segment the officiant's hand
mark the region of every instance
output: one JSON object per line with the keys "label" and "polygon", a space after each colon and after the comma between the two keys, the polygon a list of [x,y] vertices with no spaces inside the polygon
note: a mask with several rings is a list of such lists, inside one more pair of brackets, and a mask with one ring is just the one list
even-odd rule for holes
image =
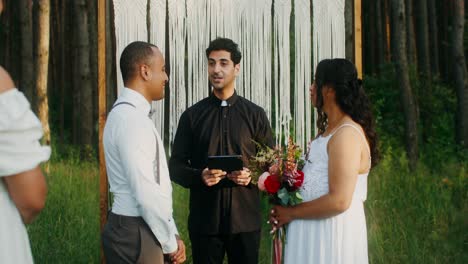
{"label": "officiant's hand", "polygon": [[247,168],[243,168],[243,170],[238,171],[234,171],[227,175],[228,179],[239,185],[246,186],[250,183],[251,179],[251,173],[249,169]]}
{"label": "officiant's hand", "polygon": [[205,168],[202,173],[202,179],[205,185],[210,186],[216,185],[220,181],[224,178],[226,177],[226,172],[221,170],[215,169],[209,170],[211,169]]}

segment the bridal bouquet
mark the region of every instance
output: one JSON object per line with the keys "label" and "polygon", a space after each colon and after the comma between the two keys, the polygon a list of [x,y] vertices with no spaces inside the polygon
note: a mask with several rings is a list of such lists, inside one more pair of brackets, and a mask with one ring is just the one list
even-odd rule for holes
{"label": "bridal bouquet", "polygon": [[[259,149],[256,156],[251,159],[249,169],[251,170],[252,182],[257,185],[260,190],[266,192],[269,197],[270,203],[285,206],[293,206],[303,201],[298,189],[302,186],[304,179],[304,174],[301,170],[304,165],[304,161],[301,157],[302,149],[289,138],[288,145],[285,147],[278,146],[274,148],[258,145]],[[282,243],[285,237],[285,230],[283,227],[273,231],[273,255],[274,263],[281,263],[282,249]]]}

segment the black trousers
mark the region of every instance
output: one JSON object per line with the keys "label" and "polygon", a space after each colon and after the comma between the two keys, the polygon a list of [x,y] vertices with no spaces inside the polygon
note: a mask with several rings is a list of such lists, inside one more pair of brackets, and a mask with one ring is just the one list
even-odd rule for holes
{"label": "black trousers", "polygon": [[161,246],[159,242],[154,235],[151,230],[142,217],[134,217],[118,215],[110,212],[108,216],[108,220],[104,228],[102,235],[103,250],[107,263],[113,264],[116,263],[123,263],[127,264],[134,263],[140,263],[145,264],[149,263],[160,264],[164,264],[164,257]]}
{"label": "black trousers", "polygon": [[255,231],[253,232],[249,232],[233,234],[217,235],[203,235],[190,232],[190,236],[192,249],[193,264],[222,264],[225,254],[227,254],[229,264],[257,264],[258,262],[260,239],[260,231]]}

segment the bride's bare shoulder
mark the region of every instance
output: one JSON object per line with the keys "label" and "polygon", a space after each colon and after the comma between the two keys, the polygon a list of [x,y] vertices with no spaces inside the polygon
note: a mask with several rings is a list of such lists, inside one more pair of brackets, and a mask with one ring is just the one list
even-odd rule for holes
{"label": "bride's bare shoulder", "polygon": [[13,81],[8,73],[4,68],[0,66],[0,93],[2,93],[8,90],[15,88]]}

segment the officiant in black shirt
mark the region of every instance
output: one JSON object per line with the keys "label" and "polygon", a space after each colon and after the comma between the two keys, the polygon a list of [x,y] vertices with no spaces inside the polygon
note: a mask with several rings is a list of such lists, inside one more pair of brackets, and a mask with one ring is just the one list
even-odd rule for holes
{"label": "officiant in black shirt", "polygon": [[[254,264],[258,263],[261,221],[261,212],[258,186],[251,183],[250,171],[246,168],[251,157],[256,154],[257,149],[254,141],[272,146],[273,142],[271,128],[264,110],[248,100],[238,95],[235,90],[235,80],[240,70],[241,54],[236,43],[227,38],[219,38],[212,41],[206,51],[210,84],[213,89],[211,95],[189,108],[181,115],[173,146],[169,167],[172,180],[182,186],[190,189],[190,212],[188,222],[189,234],[191,239],[193,260],[195,264],[222,263],[226,253],[230,263]],[[208,155],[242,155],[244,170],[228,173],[215,169],[211,170],[207,168]]]}

